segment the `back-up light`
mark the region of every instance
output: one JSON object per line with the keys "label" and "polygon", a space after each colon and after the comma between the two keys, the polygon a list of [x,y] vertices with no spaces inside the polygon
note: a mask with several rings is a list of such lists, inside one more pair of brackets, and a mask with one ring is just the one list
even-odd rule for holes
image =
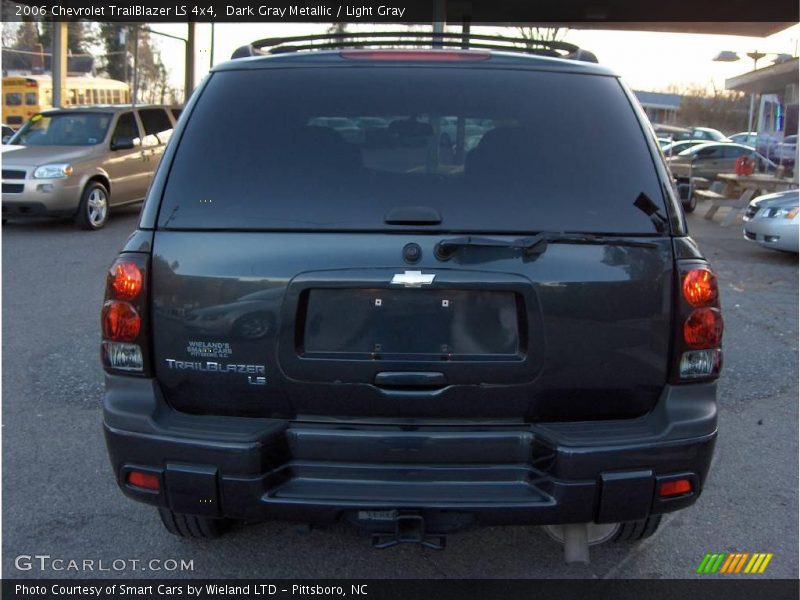
{"label": "back-up light", "polygon": [[723,321],[719,306],[719,291],[716,277],[706,264],[695,261],[687,264],[679,264],[680,282],[680,297],[678,301],[677,314],[680,327],[677,337],[676,346],[678,359],[677,370],[679,380],[711,379],[718,377],[721,366],[721,344],[723,332]]}
{"label": "back-up light", "polygon": [[103,337],[102,346],[102,357],[105,369],[111,372],[119,372],[144,374],[146,365],[146,345],[145,329],[146,307],[144,291],[148,261],[146,255],[121,255],[109,269],[107,276],[105,300],[101,315]]}
{"label": "back-up light", "polygon": [[340,56],[345,59],[368,60],[397,61],[480,61],[489,59],[491,55],[487,52],[470,50],[458,51],[434,50],[349,50],[340,52]]}

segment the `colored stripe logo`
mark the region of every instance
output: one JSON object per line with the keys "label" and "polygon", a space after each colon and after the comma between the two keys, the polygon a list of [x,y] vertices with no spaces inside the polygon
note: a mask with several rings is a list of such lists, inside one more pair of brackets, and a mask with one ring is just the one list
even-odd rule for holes
{"label": "colored stripe logo", "polygon": [[758,553],[737,552],[733,553],[706,553],[696,570],[696,574],[762,574],[766,569],[773,556],[773,553]]}

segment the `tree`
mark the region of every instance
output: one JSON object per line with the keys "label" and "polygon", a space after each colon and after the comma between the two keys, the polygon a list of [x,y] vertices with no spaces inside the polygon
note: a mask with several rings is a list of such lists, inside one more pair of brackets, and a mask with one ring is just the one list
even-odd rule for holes
{"label": "tree", "polygon": [[[69,22],[67,25],[67,49],[70,54],[75,55],[88,54],[90,47],[94,41],[94,35],[90,24],[79,21],[77,22]],[[51,51],[53,39],[53,22],[45,20],[40,22],[39,42],[44,47],[46,52]]]}
{"label": "tree", "polygon": [[716,90],[709,92],[706,88],[699,86],[682,86],[672,85],[666,90],[671,93],[681,94],[682,98],[677,114],[677,120],[676,124],[686,126],[704,126],[726,131],[743,131],[747,126],[749,104],[745,95],[740,92],[725,90]]}
{"label": "tree", "polygon": [[[16,49],[29,50],[33,50],[39,40],[39,32],[35,23],[30,21],[26,21],[21,23],[20,23],[15,32],[11,46]],[[4,45],[7,45],[5,38],[5,30],[4,33]]]}
{"label": "tree", "polygon": [[569,28],[563,27],[532,27],[518,27],[519,37],[524,39],[528,48],[533,48],[537,46],[537,42],[550,42],[563,41],[563,40]]}
{"label": "tree", "polygon": [[100,70],[111,79],[129,82],[129,75],[133,73],[131,56],[128,50],[129,40],[123,42],[123,38],[128,35],[129,24],[105,22],[100,24],[99,38],[105,52],[104,60]]}
{"label": "tree", "polygon": [[345,22],[334,22],[327,28],[326,33],[333,34],[343,34],[347,33],[347,28],[348,24]]}
{"label": "tree", "polygon": [[100,38],[106,54],[100,71],[110,78],[128,82],[132,87],[134,70],[134,52],[138,52],[137,71],[137,102],[146,103],[175,103],[177,92],[169,86],[168,73],[158,50],[154,45],[147,29],[138,26],[138,36],[134,36],[133,24],[120,23],[102,23],[100,27]]}

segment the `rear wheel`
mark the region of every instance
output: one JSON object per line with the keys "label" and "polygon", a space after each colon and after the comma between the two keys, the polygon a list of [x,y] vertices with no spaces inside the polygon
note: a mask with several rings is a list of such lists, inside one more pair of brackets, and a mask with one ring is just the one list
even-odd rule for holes
{"label": "rear wheel", "polygon": [[219,537],[230,529],[231,521],[226,519],[216,519],[191,515],[176,513],[164,508],[159,508],[159,514],[165,528],[174,535],[187,538],[204,539],[211,539]]}
{"label": "rear wheel", "polygon": [[606,543],[628,543],[641,541],[652,536],[658,528],[662,519],[662,514],[657,514],[642,520],[621,523],[619,528],[613,537],[611,537]]}
{"label": "rear wheel", "polygon": [[91,230],[96,230],[101,228],[107,223],[109,212],[109,194],[104,185],[97,181],[92,181],[84,189],[75,219],[76,225],[82,229]]}
{"label": "rear wheel", "polygon": [[697,204],[697,198],[692,194],[688,199],[682,202],[683,206],[685,212],[690,213],[694,212],[696,208]]}

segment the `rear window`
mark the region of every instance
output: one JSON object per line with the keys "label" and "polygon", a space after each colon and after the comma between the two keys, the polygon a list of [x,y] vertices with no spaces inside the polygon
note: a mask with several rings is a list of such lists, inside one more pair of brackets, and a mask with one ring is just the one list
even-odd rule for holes
{"label": "rear window", "polygon": [[383,221],[390,210],[406,207],[430,207],[441,215],[441,224],[424,227],[433,231],[529,232],[546,230],[621,233],[655,233],[651,219],[633,204],[643,191],[663,210],[663,197],[646,138],[618,81],[612,77],[523,70],[446,68],[366,67],[225,71],[214,74],[192,112],[171,167],[160,210],[159,226],[169,228],[318,230],[403,228]]}

